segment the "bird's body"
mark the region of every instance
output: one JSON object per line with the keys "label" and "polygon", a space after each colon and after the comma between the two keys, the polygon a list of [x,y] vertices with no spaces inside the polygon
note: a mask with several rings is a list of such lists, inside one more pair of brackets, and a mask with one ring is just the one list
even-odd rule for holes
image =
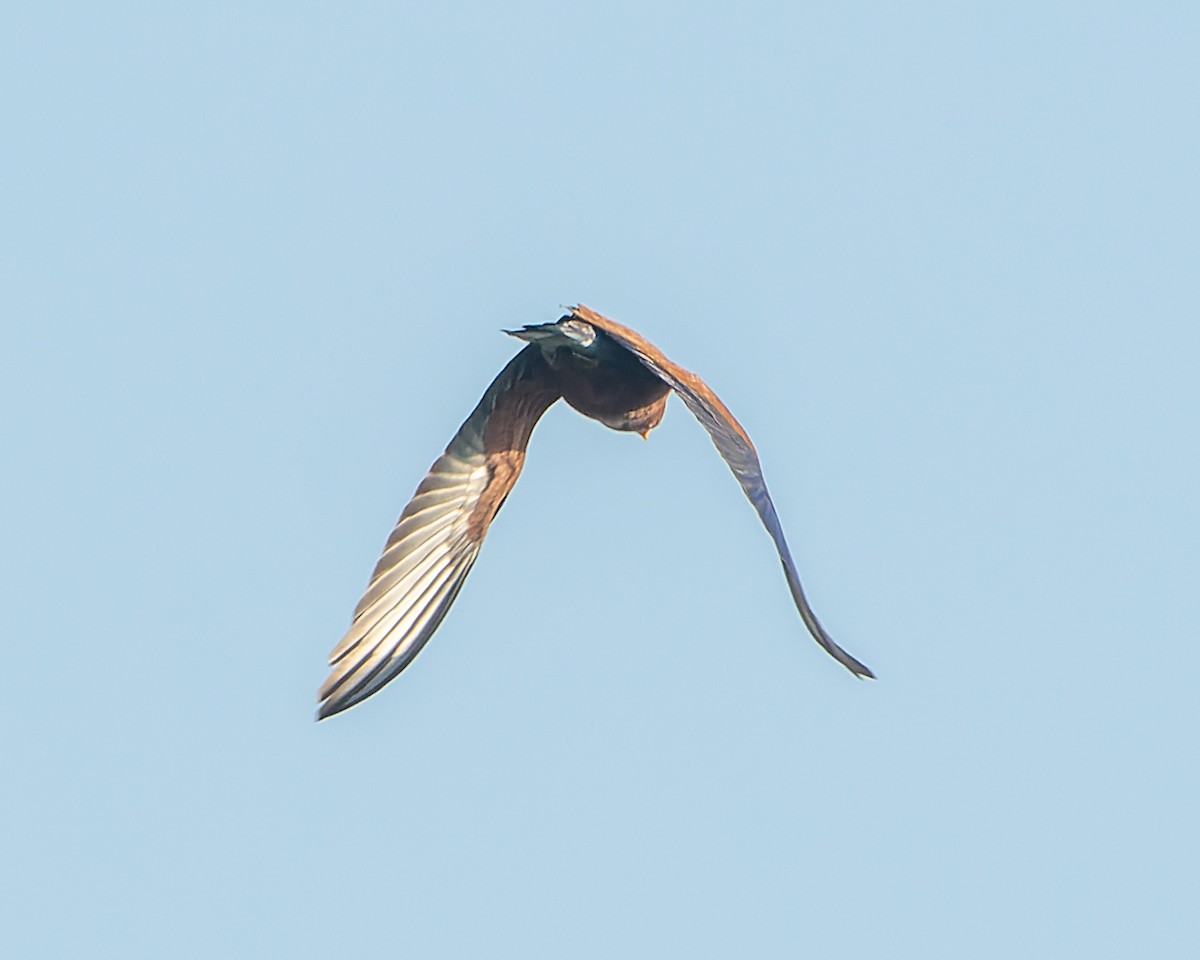
{"label": "bird's body", "polygon": [[529,342],[499,374],[404,509],[358,605],[350,629],[330,655],[331,673],[320,691],[319,720],[366,699],[405,668],[440,623],[470,570],[490,523],[520,475],[531,430],[548,407],[561,398],[579,412],[615,430],[637,432],[644,437],[661,422],[669,393],[674,389],[709,432],[775,541],[796,605],[815,640],[857,676],[873,676],[869,669],[837,646],[820,625],[806,599],[761,472],[756,450],[740,424],[700,378],[670,362],[659,350],[635,332],[581,305],[553,324],[530,325],[510,334]]}
{"label": "bird's body", "polygon": [[574,410],[615,430],[639,432],[644,436],[661,422],[670,390],[667,384],[643,365],[636,356],[618,345],[611,337],[580,332],[576,326],[564,332],[561,323],[529,326],[520,331],[509,331],[512,335],[530,341],[550,369],[541,375]]}

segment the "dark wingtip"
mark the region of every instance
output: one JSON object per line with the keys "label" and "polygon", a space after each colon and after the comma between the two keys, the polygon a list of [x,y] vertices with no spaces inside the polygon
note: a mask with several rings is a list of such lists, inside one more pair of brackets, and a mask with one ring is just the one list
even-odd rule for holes
{"label": "dark wingtip", "polygon": [[835,660],[860,679],[876,679],[874,672],[867,666],[848,653],[835,642],[821,626],[814,615],[811,622],[806,621],[814,638],[823,649],[832,656]]}
{"label": "dark wingtip", "polygon": [[781,550],[783,568],[795,602],[802,619],[810,634],[820,647],[853,674],[861,679],[877,679],[871,669],[851,655],[835,642],[820,622],[808,601],[790,560],[790,553],[783,554],[786,544]]}
{"label": "dark wingtip", "polygon": [[320,703],[315,715],[315,722],[319,722],[337,714],[343,711],[353,705],[354,701],[347,702],[346,698],[342,696],[330,696]]}

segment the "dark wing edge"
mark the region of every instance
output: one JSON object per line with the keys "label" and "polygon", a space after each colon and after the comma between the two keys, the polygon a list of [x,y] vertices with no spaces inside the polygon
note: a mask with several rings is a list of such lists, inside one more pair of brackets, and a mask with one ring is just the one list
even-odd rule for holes
{"label": "dark wing edge", "polygon": [[661,351],[634,331],[581,304],[572,309],[572,315],[598,328],[636,356],[643,364],[671,387],[705,428],[757,512],[777,549],[791,593],[803,621],[816,642],[841,664],[858,677],[874,679],[875,675],[869,668],[844,650],[833,640],[818,619],[805,594],[781,524],[766,486],[756,449],[745,431],[722,401],[701,378],[667,359]]}
{"label": "dark wing edge", "polygon": [[520,351],[500,373],[418,487],[393,529],[365,592],[356,607],[351,626],[329,656],[331,672],[319,691],[318,720],[334,715],[366,699],[396,677],[414,659],[446,615],[474,563],[491,522],[520,474],[530,433],[541,415],[559,396],[539,348],[531,345]]}

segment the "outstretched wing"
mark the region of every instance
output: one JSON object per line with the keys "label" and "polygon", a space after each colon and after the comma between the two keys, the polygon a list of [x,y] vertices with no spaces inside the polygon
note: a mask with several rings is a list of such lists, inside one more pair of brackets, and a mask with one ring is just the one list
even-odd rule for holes
{"label": "outstretched wing", "polygon": [[805,595],[779,519],[767,489],[756,450],[748,435],[727,407],[699,376],[671,362],[660,350],[634,331],[582,305],[572,309],[572,315],[599,329],[636,356],[647,367],[671,387],[708,431],[716,447],[735,475],[776,545],[792,595],[802,618],[815,640],[841,664],[858,676],[875,678],[870,669],[845,651],[832,639],[818,620]]}
{"label": "outstretched wing", "polygon": [[491,521],[520,474],[530,433],[543,412],[560,396],[538,346],[531,345],[522,350],[496,378],[405,507],[374,570],[368,588],[355,609],[352,626],[330,654],[331,673],[319,691],[318,720],[331,716],[367,698],[400,673],[414,658],[445,616],[474,562]]}

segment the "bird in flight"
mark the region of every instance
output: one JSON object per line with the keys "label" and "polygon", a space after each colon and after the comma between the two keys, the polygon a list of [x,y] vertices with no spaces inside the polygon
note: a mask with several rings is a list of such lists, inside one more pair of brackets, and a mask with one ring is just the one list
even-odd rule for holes
{"label": "bird in flight", "polygon": [[662,421],[669,392],[674,390],[707,431],[758,513],[776,547],[799,615],[818,644],[856,676],[874,678],[872,671],[836,644],[819,622],[804,593],[751,440],[726,406],[699,377],[675,364],[636,332],[580,304],[556,322],[506,332],[528,343],[498,375],[404,508],[355,610],[351,627],[329,655],[331,672],[319,691],[318,721],[365,700],[394,678],[413,660],[445,616],[475,560],[490,525],[521,472],[530,435],[541,415],[560,397],[579,412],[615,430],[636,432],[644,437]]}

